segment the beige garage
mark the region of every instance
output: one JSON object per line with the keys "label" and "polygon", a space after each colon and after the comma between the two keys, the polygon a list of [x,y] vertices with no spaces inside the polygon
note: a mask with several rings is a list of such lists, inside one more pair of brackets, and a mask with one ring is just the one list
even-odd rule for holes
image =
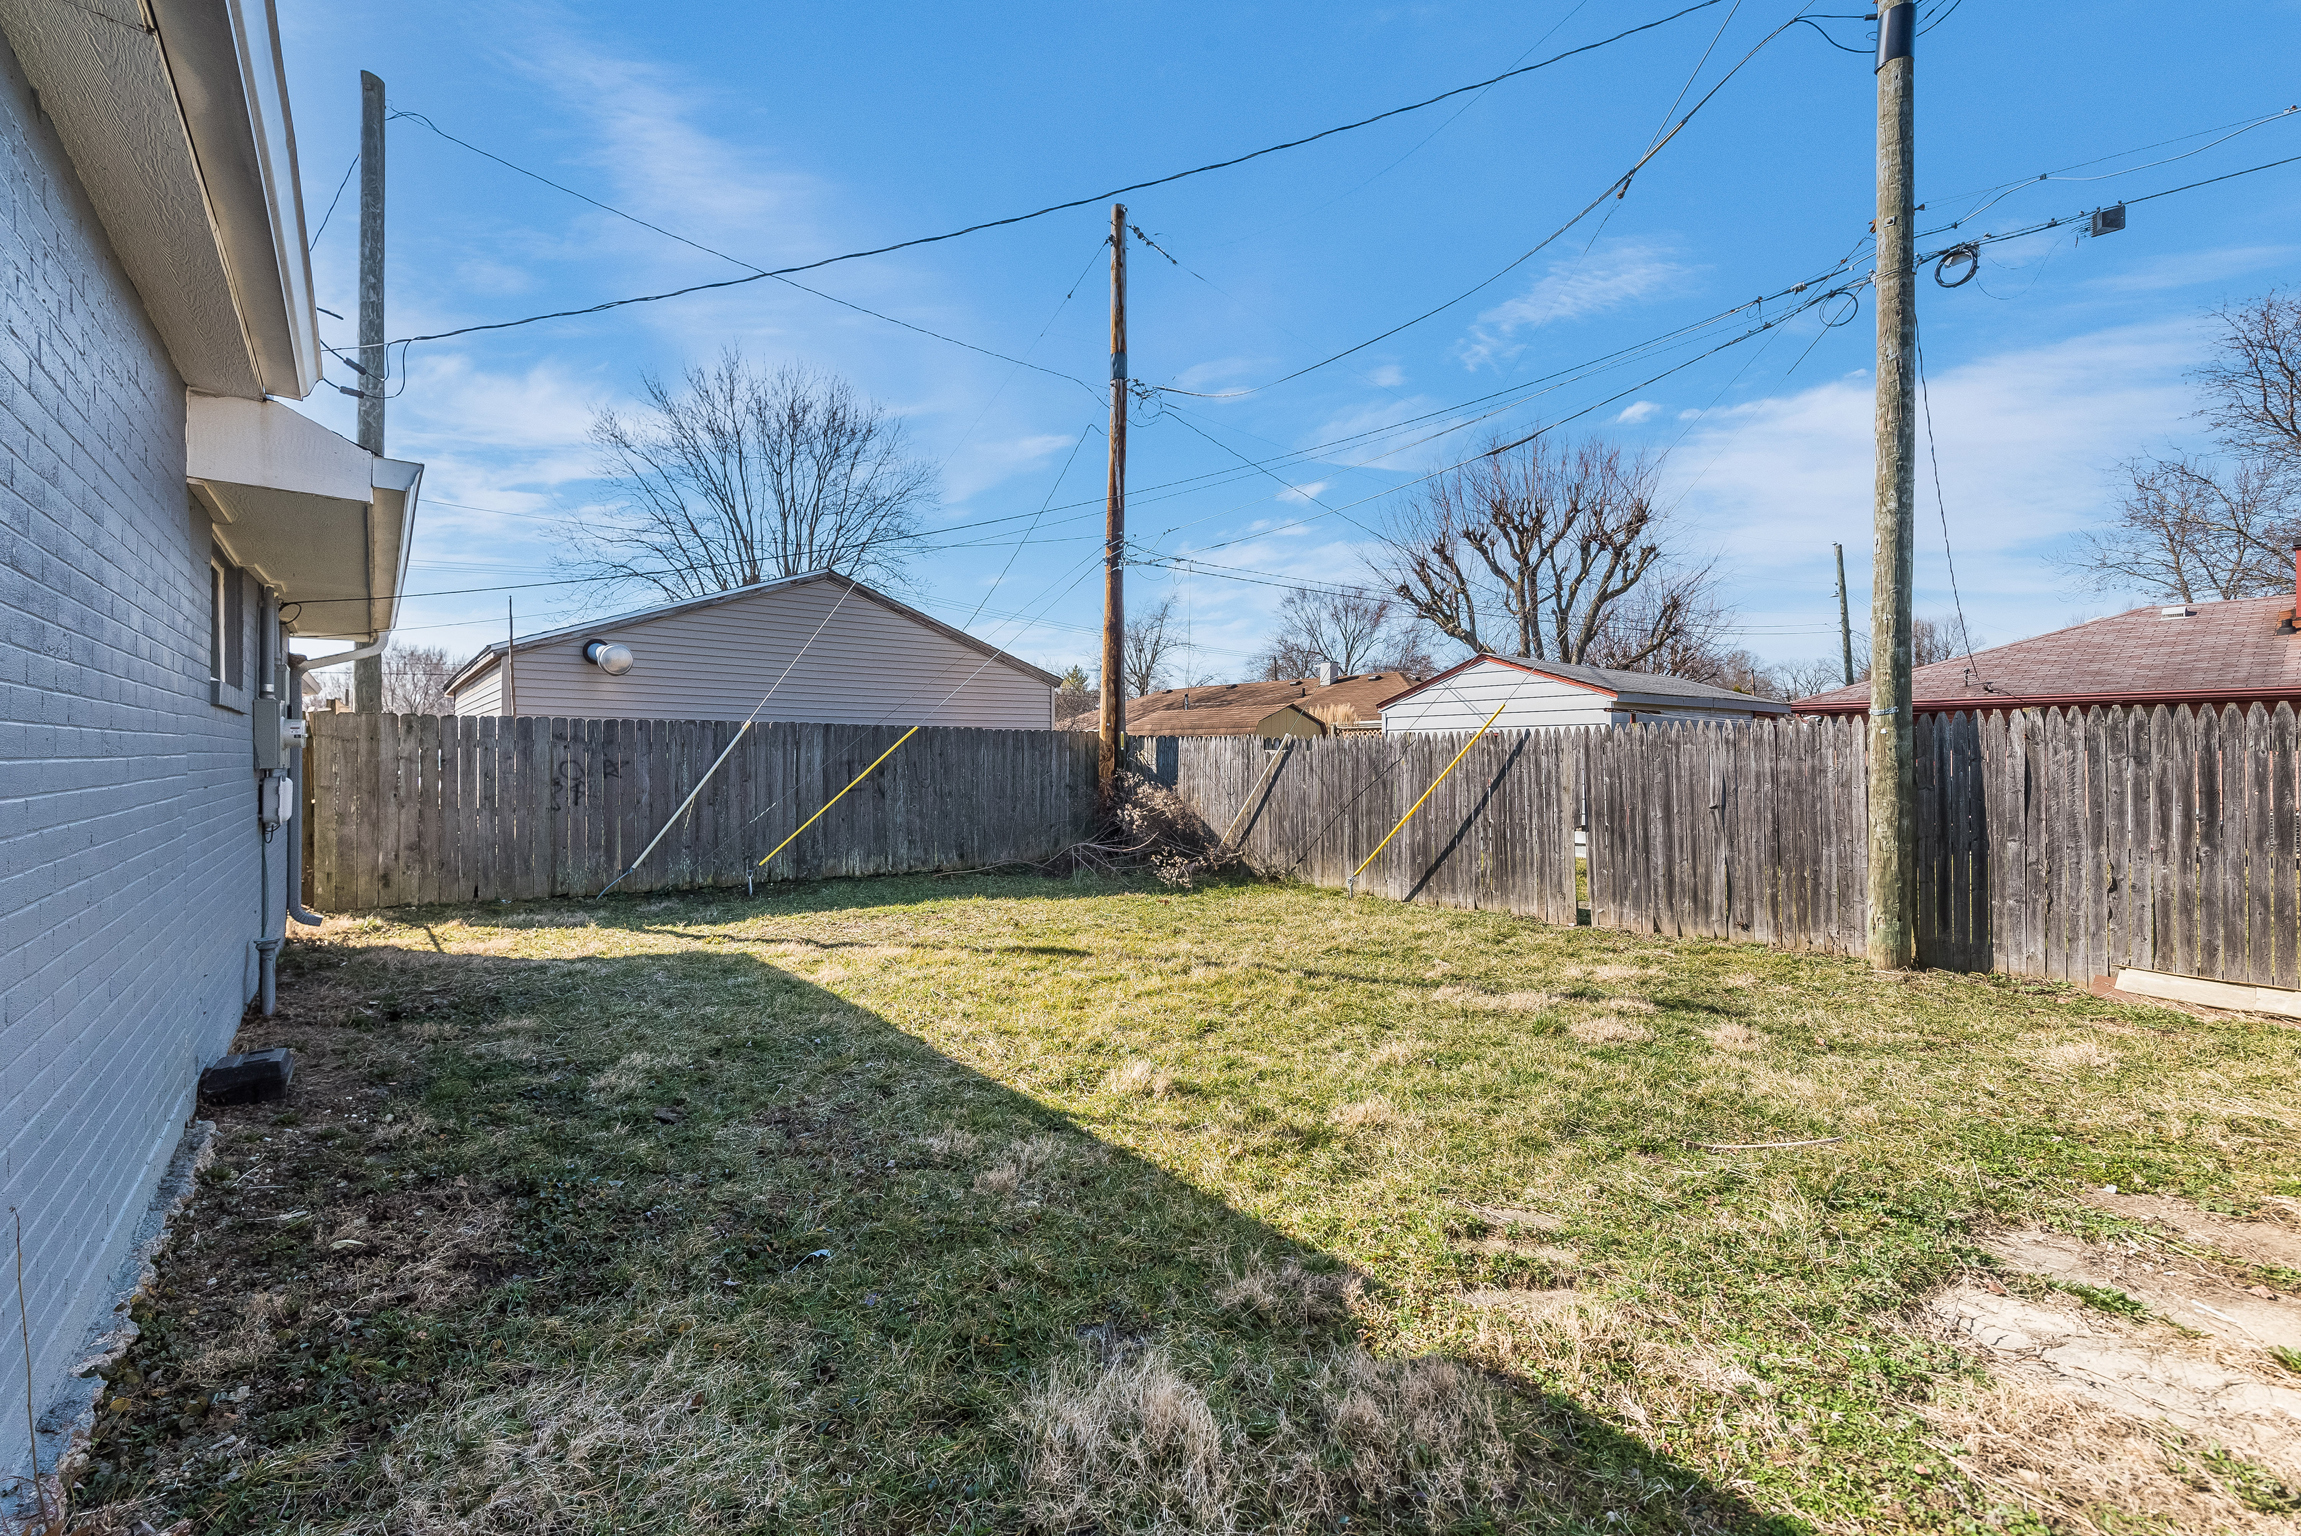
{"label": "beige garage", "polygon": [[721,720],[757,719],[825,723],[929,725],[1008,729],[1051,729],[1056,676],[845,576],[820,571],[518,638],[515,647],[493,644],[461,669],[447,687],[458,714]]}

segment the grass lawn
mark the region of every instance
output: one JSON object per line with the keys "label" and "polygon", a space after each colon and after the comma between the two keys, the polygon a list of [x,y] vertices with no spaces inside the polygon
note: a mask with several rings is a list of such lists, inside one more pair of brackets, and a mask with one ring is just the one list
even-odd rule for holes
{"label": "grass lawn", "polygon": [[[1705,941],[1665,941],[1251,883],[1177,893],[1105,883],[967,877],[842,882],[723,897],[431,909],[338,923],[286,952],[279,1018],[247,1024],[242,1047],[292,1044],[304,1057],[289,1104],[220,1111],[218,1153],[139,1313],[144,1337],[111,1373],[75,1529],[386,1531],[1681,1531],[2171,1529],[2033,1496],[1959,1455],[1949,1424],[1988,1384],[1918,1308],[1941,1285],[1997,1264],[1977,1239],[2018,1222],[2099,1238],[2127,1225],[2078,1198],[2089,1185],[2162,1192],[2239,1216],[2301,1191],[2295,1030],[2112,1004],[2062,986],[1935,973],[1879,977],[1857,963]],[[2240,1526],[2290,1493],[2201,1444],[2181,1475]]]}

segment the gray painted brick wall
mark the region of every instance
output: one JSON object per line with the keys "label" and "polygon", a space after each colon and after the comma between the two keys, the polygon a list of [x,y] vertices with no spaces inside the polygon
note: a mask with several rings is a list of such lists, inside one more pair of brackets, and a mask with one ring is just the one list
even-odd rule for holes
{"label": "gray painted brick wall", "polygon": [[[192,1107],[196,1070],[226,1050],[252,987],[259,853],[249,719],[209,702],[209,531],[185,490],[184,389],[13,58],[0,44],[0,1275],[11,1266],[9,1208],[21,1216],[35,1402],[56,1401],[93,1330],[111,1327],[111,1280]],[[0,1402],[19,1405],[0,1417],[0,1490],[26,1467],[25,1373],[12,1285],[0,1286]],[[275,891],[285,849],[273,848]]]}

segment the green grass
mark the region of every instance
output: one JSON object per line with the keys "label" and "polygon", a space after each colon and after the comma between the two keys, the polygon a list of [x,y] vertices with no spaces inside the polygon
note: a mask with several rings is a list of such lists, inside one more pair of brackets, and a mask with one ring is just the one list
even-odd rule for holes
{"label": "green grass", "polygon": [[[2111,1004],[2059,985],[1934,973],[1879,977],[1856,963],[1242,884],[1175,893],[1084,882],[973,878],[837,882],[762,895],[447,909],[336,924],[283,959],[283,1015],[241,1037],[305,1053],[291,1106],[221,1112],[221,1150],[139,1316],[146,1335],[113,1375],[81,1498],[116,1529],[190,1516],[199,1532],[423,1530],[1262,1531],[2043,1529],[1943,1457],[1926,1407],[1975,1385],[1970,1366],[1912,1316],[1920,1298],[1986,1258],[1974,1236],[2019,1221],[2104,1231],[2078,1189],[2112,1182],[2242,1211],[2301,1186],[2292,1031]],[[1836,1137],[1823,1147],[1718,1153],[1694,1145]]]}

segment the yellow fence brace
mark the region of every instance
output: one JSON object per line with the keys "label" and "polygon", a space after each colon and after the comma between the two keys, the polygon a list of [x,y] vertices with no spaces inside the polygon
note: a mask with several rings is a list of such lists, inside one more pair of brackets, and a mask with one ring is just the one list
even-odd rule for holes
{"label": "yellow fence brace", "polygon": [[764,867],[778,854],[863,780],[922,727],[915,725],[860,773],[853,780],[766,856],[759,861],[757,867]]}
{"label": "yellow fence brace", "polygon": [[1355,881],[1430,797],[1436,789],[1460,762],[1477,740],[1481,738],[1508,705],[1506,700],[1488,718],[1417,801],[1399,820],[1381,842],[1353,872],[1346,882],[1346,893],[1355,896]]}

